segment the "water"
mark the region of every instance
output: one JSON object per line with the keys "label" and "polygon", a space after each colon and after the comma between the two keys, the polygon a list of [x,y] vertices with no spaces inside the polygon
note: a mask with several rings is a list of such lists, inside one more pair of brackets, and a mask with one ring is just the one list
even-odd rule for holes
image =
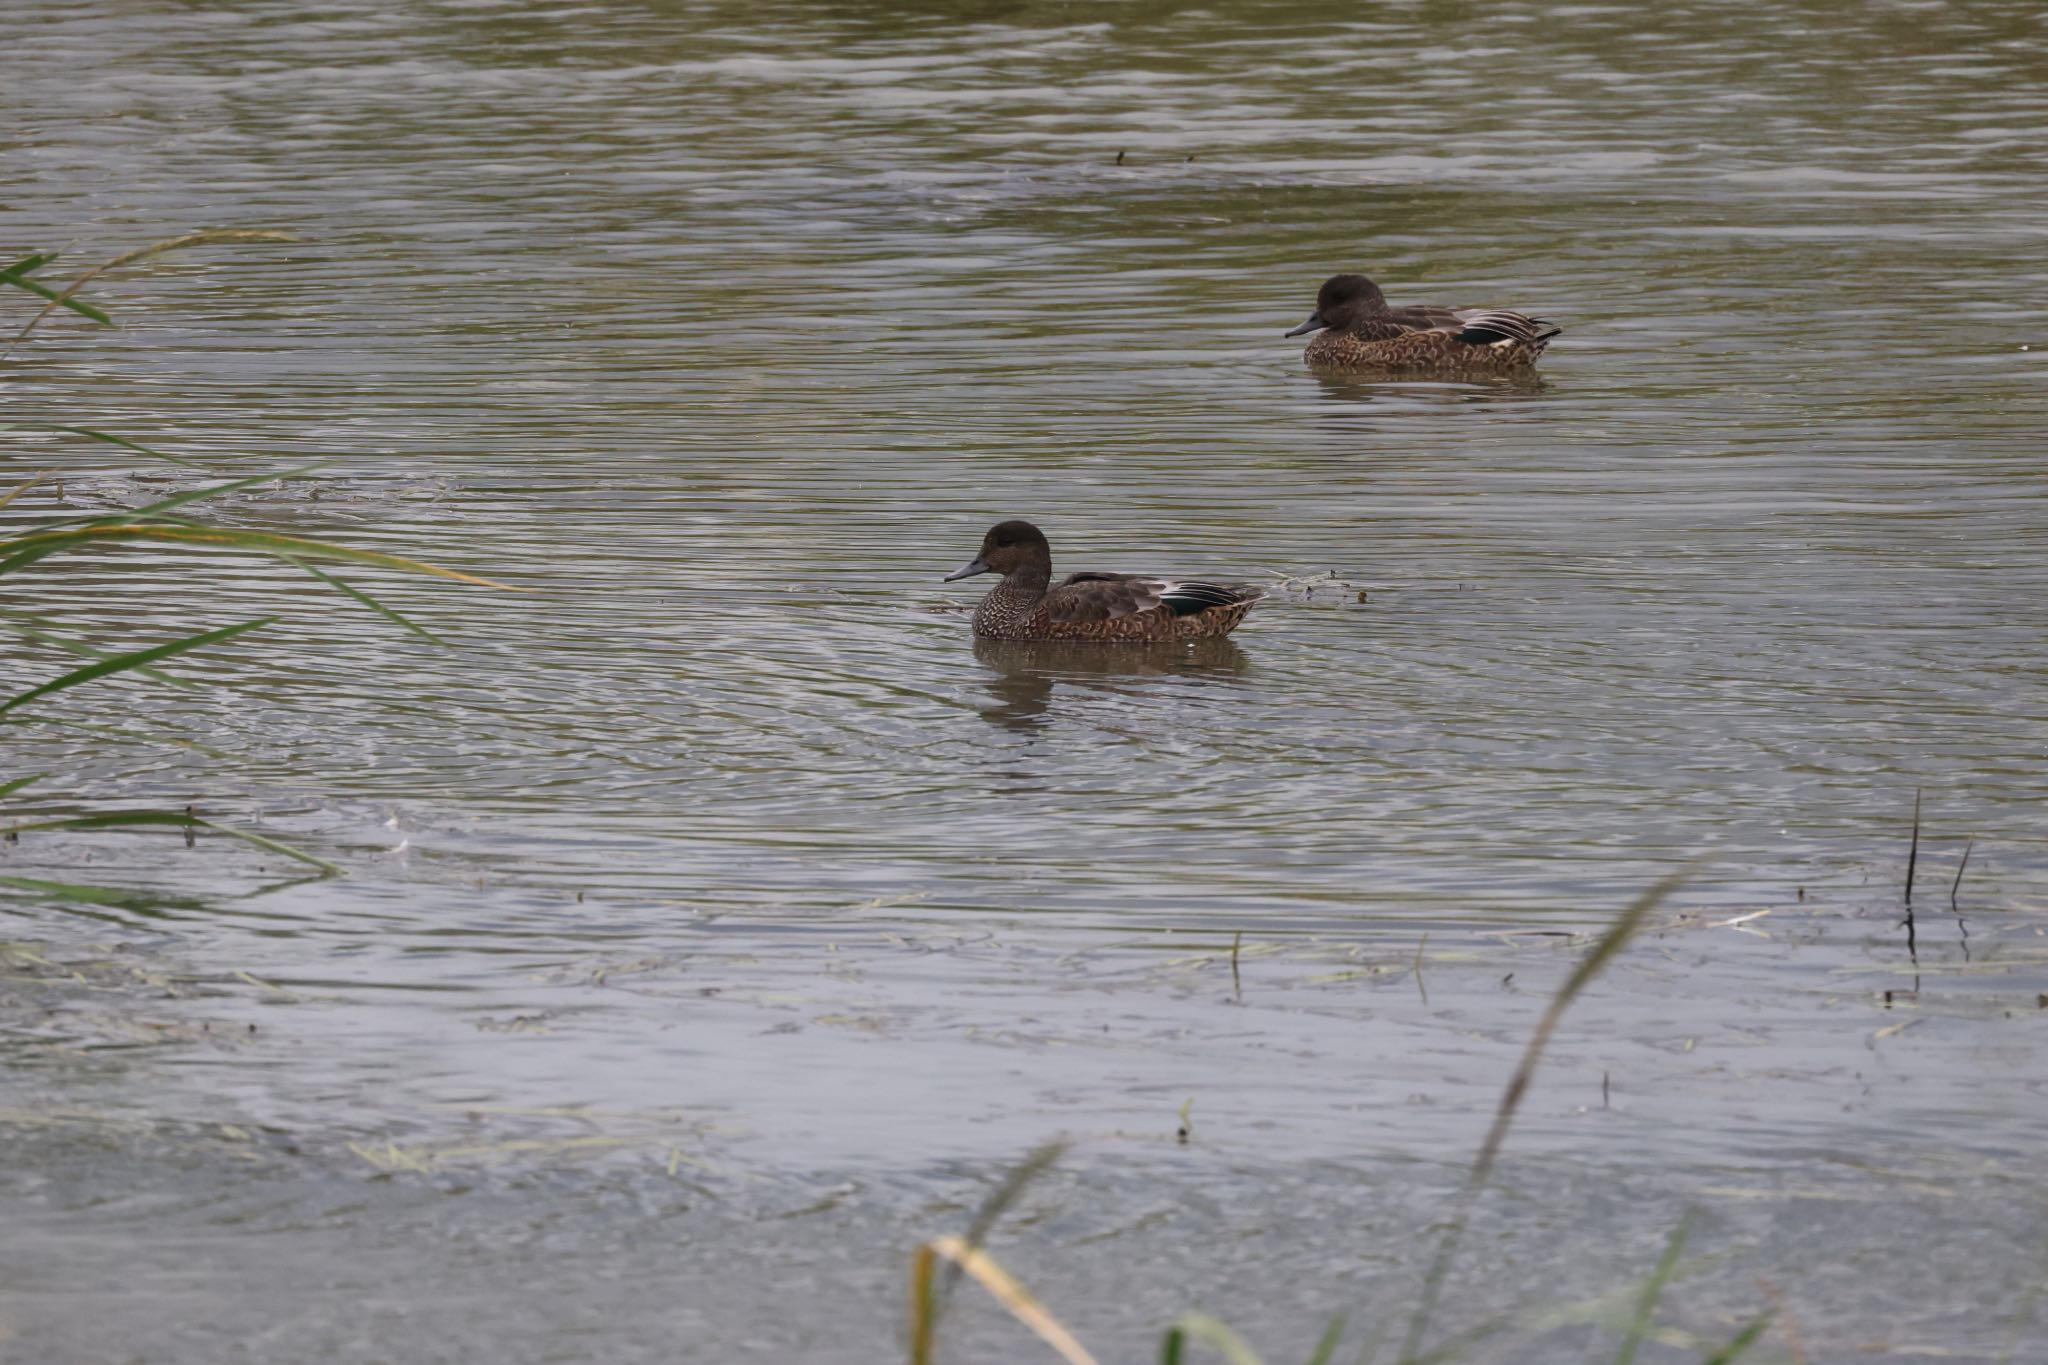
{"label": "water", "polygon": [[[51,559],[12,579],[7,605],[107,649],[277,613],[276,626],[174,666],[206,687],[103,682],[10,726],[0,778],[47,771],[10,816],[186,804],[344,862],[346,879],[302,882],[273,854],[141,834],[24,834],[0,873],[144,891],[120,906],[9,899],[3,936],[84,977],[10,957],[4,1016],[14,1164],[0,1346],[30,1359],[299,1353],[355,1358],[887,1357],[908,1247],[959,1226],[1006,1162],[1055,1132],[1080,1141],[996,1246],[1108,1359],[1135,1356],[1178,1310],[1205,1306],[1298,1356],[1336,1308],[1398,1322],[1515,1055],[1592,930],[1669,869],[1705,860],[1558,1036],[1445,1319],[1625,1290],[1689,1206],[1715,1263],[1672,1288],[1672,1316],[1722,1341],[1781,1292],[1809,1351],[2025,1359],[2038,1344],[2041,1086],[2045,628],[2042,31],[2032,6],[1613,6],[852,6],[76,6],[26,17],[1,67],[8,249],[68,248],[55,276],[201,224],[288,229],[304,241],[173,253],[92,286],[122,330],[53,318],[6,362],[3,482],[57,472],[2,513],[13,523],[139,504],[199,478],[47,427],[103,428],[242,476],[329,457],[319,474],[221,499],[221,519],[424,557],[515,584],[517,594],[347,572],[449,643],[423,642],[282,566],[133,552]],[[940,585],[997,518],[1043,524],[1057,565],[1286,581],[1220,649],[1101,653],[977,648],[964,618],[978,584]],[[1340,268],[1369,270],[1396,300],[1523,307],[1566,326],[1533,385],[1365,384],[1312,375],[1281,334]],[[1486,1350],[1597,1356],[1586,1325],[1521,1315]],[[0,672],[9,693],[73,665],[55,649],[10,642]],[[1913,943],[1897,921],[1914,791],[1925,811]],[[1029,1350],[980,1307],[960,1313],[960,1349]]]}

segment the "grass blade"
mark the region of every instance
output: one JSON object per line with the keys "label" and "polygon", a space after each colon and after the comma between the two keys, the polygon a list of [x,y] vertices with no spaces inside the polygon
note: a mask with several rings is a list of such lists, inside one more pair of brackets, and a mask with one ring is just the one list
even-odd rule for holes
{"label": "grass blade", "polygon": [[[56,291],[37,281],[25,278],[25,271],[20,274],[14,273],[28,262],[19,262],[4,271],[0,271],[0,283],[11,284],[104,325],[114,326],[113,319],[101,309],[78,299],[59,295]],[[26,260],[39,264],[46,262],[50,257],[31,257]]]}
{"label": "grass blade", "polygon": [[1346,1327],[1346,1317],[1341,1313],[1333,1316],[1318,1344],[1306,1365],[1326,1365],[1332,1357]]}
{"label": "grass blade", "polygon": [[7,553],[6,546],[9,542],[0,541],[0,554],[6,557],[0,559],[0,576],[17,571],[65,547],[60,544],[34,547],[15,553]]}
{"label": "grass blade", "polygon": [[198,462],[172,455],[108,433],[79,427],[57,426],[52,429],[65,433],[81,435],[97,441],[110,444],[185,467],[210,471],[208,466]]}
{"label": "grass blade", "polygon": [[[1027,1186],[1055,1164],[1067,1148],[1065,1140],[1053,1140],[1030,1151],[983,1200],[960,1243],[970,1253],[977,1252],[991,1230]],[[962,1259],[952,1257],[944,1275],[932,1283],[920,1282],[916,1263],[913,1267],[913,1361],[927,1361],[939,1320],[966,1264]],[[926,1264],[924,1273],[929,1273],[933,1266]]]}
{"label": "grass blade", "polygon": [[52,471],[45,471],[32,477],[0,496],[0,508],[5,508],[20,496],[33,488],[49,477]]}
{"label": "grass blade", "polygon": [[163,522],[192,529],[213,529],[204,524],[165,515],[171,511],[189,504],[256,485],[303,476],[324,467],[330,461],[321,461],[306,465],[252,476],[177,494],[135,509],[71,519],[47,524],[17,539],[30,540],[50,537],[62,531],[87,529],[104,525]]}
{"label": "grass blade", "polygon": [[252,476],[179,494],[118,515],[111,520],[141,521],[159,516],[172,509],[219,495],[260,484],[303,476],[323,467],[328,462],[322,461],[290,469]]}
{"label": "grass blade", "polygon": [[911,1326],[910,1365],[931,1365],[938,1309],[936,1290],[936,1253],[930,1246],[920,1246],[913,1255],[910,1290]]}
{"label": "grass blade", "polygon": [[16,283],[19,278],[33,272],[55,259],[58,253],[51,252],[30,255],[0,268],[0,283]]}
{"label": "grass blade", "polygon": [[387,607],[369,594],[305,561],[289,555],[279,555],[281,559],[302,569],[314,577],[366,606],[395,623],[437,645],[447,645],[442,639],[394,609]]}
{"label": "grass blade", "polygon": [[1773,1314],[1767,1313],[1747,1325],[1726,1345],[1705,1361],[1702,1365],[1730,1365],[1748,1350],[1769,1326],[1773,1319]]}
{"label": "grass blade", "polygon": [[1456,1211],[1446,1227],[1424,1281],[1423,1290],[1398,1358],[1400,1365],[1414,1365],[1432,1315],[1478,1193],[1483,1188],[1544,1051],[1559,1022],[1575,999],[1635,934],[1648,914],[1690,875],[1690,864],[1655,883],[1625,908],[1554,995],[1540,1019],[1500,1099],[1494,1119],[1460,1193]]}
{"label": "grass blade", "polygon": [[[1067,1146],[1066,1141],[1057,1139],[1041,1145],[1028,1153],[984,1200],[971,1222],[962,1242],[970,1248],[980,1248],[1002,1216],[1030,1184],[1050,1169],[1063,1155]],[[941,1287],[941,1299],[951,1291],[961,1269],[956,1263]]]}
{"label": "grass blade", "polygon": [[[162,907],[196,910],[208,909],[204,902],[150,892],[53,881],[0,874],[0,887],[25,892],[50,899],[128,910],[150,918],[168,918]],[[95,915],[91,918],[120,922],[115,917]]]}
{"label": "grass blade", "polygon": [[0,703],[0,716],[37,698],[112,674],[142,667],[160,660],[223,641],[274,622],[276,617],[266,617],[200,633],[161,645],[106,658],[18,694]]}
{"label": "grass blade", "polygon": [[83,273],[61,292],[50,297],[50,301],[17,333],[0,354],[3,359],[38,325],[53,311],[67,304],[75,294],[94,278],[110,270],[179,248],[233,241],[298,241],[302,239],[290,233],[265,230],[219,229],[198,231],[159,241],[126,253]]}
{"label": "grass blade", "polygon": [[167,811],[127,811],[63,818],[21,824],[13,827],[16,833],[44,831],[142,827],[171,827],[189,830],[201,829],[226,836],[321,869],[329,875],[339,874],[344,870],[338,865],[269,837],[181,812]]}
{"label": "grass blade", "polygon": [[38,773],[10,780],[0,784],[0,797],[5,797],[25,788],[49,774]]}
{"label": "grass blade", "polygon": [[31,533],[0,542],[0,576],[53,551],[98,542],[161,541],[247,551],[283,557],[330,559],[393,569],[509,591],[522,589],[486,578],[398,556],[281,534],[192,525],[154,523],[104,522],[85,526]]}
{"label": "grass blade", "polygon": [[[958,1266],[990,1292],[1007,1311],[1041,1338],[1069,1365],[1098,1365],[1093,1355],[1008,1272],[983,1250],[968,1246],[961,1238],[939,1237],[923,1245],[913,1263],[914,1280],[921,1262],[926,1262],[925,1278],[930,1279],[929,1257],[942,1258]],[[918,1323],[913,1323],[913,1360],[916,1365],[929,1365],[929,1338],[924,1339],[925,1356],[918,1356]]]}
{"label": "grass blade", "polygon": [[[103,659],[111,657],[107,652],[30,625],[11,623],[11,628],[24,638],[86,658]],[[196,683],[147,666],[141,666],[134,670],[164,684],[189,689],[195,687]]]}
{"label": "grass blade", "polygon": [[1656,1304],[1664,1288],[1675,1272],[1680,1254],[1689,1229],[1692,1215],[1690,1211],[1681,1218],[1661,1258],[1648,1279],[1616,1361],[1616,1365],[1631,1365],[1650,1326]]}
{"label": "grass blade", "polygon": [[1189,1312],[1178,1319],[1168,1329],[1162,1342],[1161,1359],[1169,1365],[1174,1365],[1183,1358],[1186,1341],[1191,1338],[1216,1349],[1230,1365],[1262,1365],[1259,1358],[1243,1340],[1220,1319],[1198,1312]]}

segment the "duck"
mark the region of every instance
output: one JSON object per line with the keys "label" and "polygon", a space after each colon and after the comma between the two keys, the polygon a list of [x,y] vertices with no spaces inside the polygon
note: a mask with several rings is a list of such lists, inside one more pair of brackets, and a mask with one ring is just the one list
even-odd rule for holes
{"label": "duck", "polygon": [[1265,593],[1259,586],[1170,577],[1098,572],[1076,573],[1053,585],[1049,542],[1039,528],[1026,520],[1006,520],[989,529],[974,560],[942,580],[951,582],[986,573],[1002,574],[1002,581],[985,595],[974,614],[973,629],[979,638],[1003,640],[1086,640],[1144,642],[1214,638],[1230,634]]}
{"label": "duck", "polygon": [[1304,350],[1304,360],[1311,366],[1404,373],[1421,372],[1501,374],[1530,369],[1562,328],[1546,320],[1511,310],[1452,308],[1430,305],[1391,308],[1379,286],[1362,274],[1335,274],[1319,289],[1315,310],[1305,322],[1285,334],[1289,338],[1319,332]]}

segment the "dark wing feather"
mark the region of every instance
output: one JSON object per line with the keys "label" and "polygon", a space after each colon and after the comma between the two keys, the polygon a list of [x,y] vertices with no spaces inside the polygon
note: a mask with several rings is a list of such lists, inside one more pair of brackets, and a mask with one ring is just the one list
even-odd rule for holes
{"label": "dark wing feather", "polygon": [[1463,310],[1456,316],[1460,326],[1455,335],[1456,340],[1477,345],[1493,345],[1503,343],[1533,344],[1558,335],[1562,329],[1544,320],[1509,310]]}
{"label": "dark wing feather", "polygon": [[1167,583],[1160,595],[1161,601],[1177,615],[1190,615],[1214,607],[1224,607],[1264,595],[1257,590],[1243,585],[1225,585],[1195,580],[1184,580]]}

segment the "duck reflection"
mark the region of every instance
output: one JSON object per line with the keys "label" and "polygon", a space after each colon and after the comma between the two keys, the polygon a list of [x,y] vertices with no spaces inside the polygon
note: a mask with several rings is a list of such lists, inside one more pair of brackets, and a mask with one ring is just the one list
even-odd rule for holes
{"label": "duck reflection", "polygon": [[1049,723],[1048,711],[1061,684],[1102,687],[1121,681],[1170,676],[1233,679],[1243,676],[1251,661],[1233,641],[1221,637],[1188,641],[1135,644],[1110,644],[1086,641],[1024,641],[975,639],[974,657],[988,672],[985,684],[996,705],[981,709],[983,719],[1003,727],[1028,732]]}
{"label": "duck reflection", "polygon": [[1496,376],[1461,376],[1453,380],[1418,381],[1413,374],[1376,373],[1311,366],[1309,370],[1326,399],[1349,403],[1368,403],[1396,398],[1417,402],[1431,402],[1446,407],[1525,400],[1542,394],[1547,389],[1546,381],[1533,372]]}

